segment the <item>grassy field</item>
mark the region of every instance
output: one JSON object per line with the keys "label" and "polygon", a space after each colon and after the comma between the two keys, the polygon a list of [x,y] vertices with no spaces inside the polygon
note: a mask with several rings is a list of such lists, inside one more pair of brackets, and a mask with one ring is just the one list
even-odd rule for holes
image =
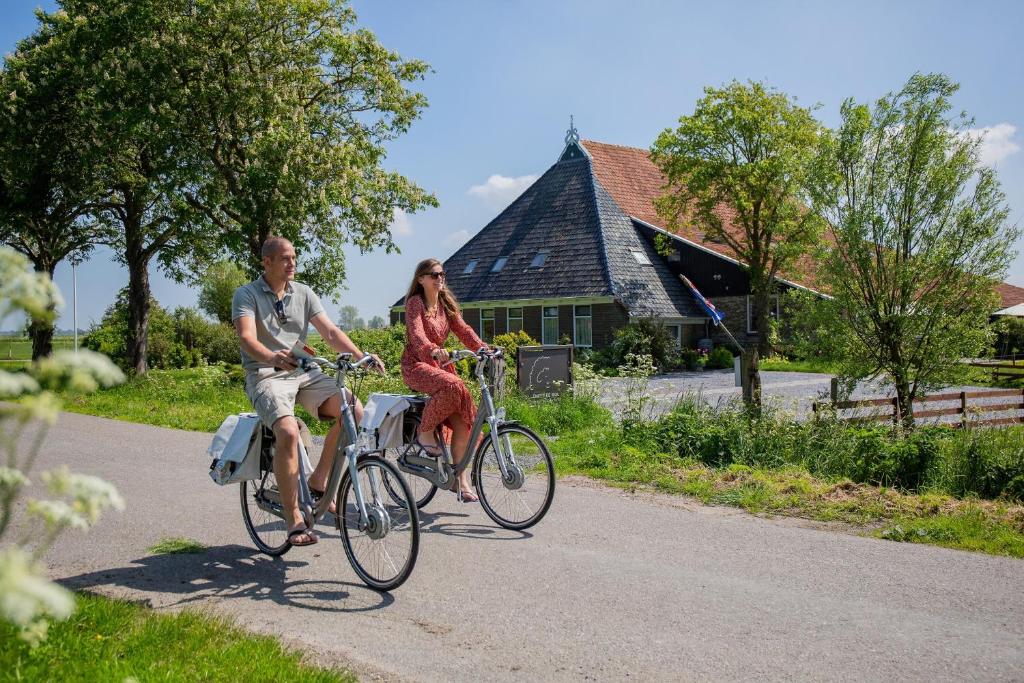
{"label": "grassy field", "polygon": [[[7,361],[30,360],[32,356],[31,351],[31,342],[28,338],[22,337],[6,337],[0,337],[0,361]],[[55,350],[66,349],[72,349],[74,340],[72,336],[58,336],[53,338],[53,345]]]}
{"label": "grassy field", "polygon": [[274,638],[250,635],[224,619],[210,617],[194,610],[173,614],[157,612],[137,604],[80,593],[77,611],[68,620],[51,624],[48,639],[34,649],[19,640],[10,626],[0,621],[0,676],[5,680],[36,681],[225,681],[297,681],[350,682],[358,679],[349,672],[319,668],[304,663],[299,652],[287,650]]}

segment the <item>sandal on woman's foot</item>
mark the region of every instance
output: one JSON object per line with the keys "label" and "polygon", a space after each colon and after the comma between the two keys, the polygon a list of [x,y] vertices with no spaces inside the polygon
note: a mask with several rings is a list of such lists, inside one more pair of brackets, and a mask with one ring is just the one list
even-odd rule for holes
{"label": "sandal on woman's foot", "polygon": [[[316,506],[321,498],[323,498],[325,494],[325,490],[319,490],[309,485],[309,490],[312,497],[314,506]],[[331,501],[329,508],[329,512],[332,514],[336,514],[337,511],[335,502]]]}
{"label": "sandal on woman's foot", "polygon": [[452,490],[456,495],[458,502],[468,503],[479,502],[479,498],[477,494],[470,489],[462,489],[460,486],[456,485]]}
{"label": "sandal on woman's foot", "polygon": [[[302,526],[289,531],[287,539],[292,546],[306,546],[316,544],[319,540],[318,536],[309,528]],[[300,540],[300,537],[305,537],[304,540]]]}
{"label": "sandal on woman's foot", "polygon": [[420,441],[419,437],[419,433],[417,433],[414,438],[413,443],[420,449],[421,453],[429,457],[437,458],[443,456],[443,451],[439,445],[435,444],[425,444]]}

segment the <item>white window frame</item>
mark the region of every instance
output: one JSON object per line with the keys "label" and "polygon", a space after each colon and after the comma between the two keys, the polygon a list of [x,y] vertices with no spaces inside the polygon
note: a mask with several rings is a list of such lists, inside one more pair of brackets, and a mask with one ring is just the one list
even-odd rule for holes
{"label": "white window frame", "polygon": [[651,266],[653,265],[646,253],[638,249],[631,249],[630,251],[633,257],[639,265],[646,266]]}
{"label": "white window frame", "polygon": [[[523,308],[521,307],[506,308],[506,313],[507,319],[506,330],[510,332],[524,329],[524,323]],[[517,330],[512,329],[512,320],[518,320],[519,325]],[[512,315],[512,311],[518,311],[519,315],[515,316]]]}
{"label": "white window frame", "polygon": [[[485,335],[484,325],[485,321],[490,321],[492,324],[492,332],[496,330],[496,317],[494,308],[485,309],[481,308],[479,318],[479,330],[480,338],[484,341],[489,342],[493,339],[494,335],[493,332],[489,340]],[[485,312],[490,311],[490,317],[485,317]]]}
{"label": "white window frame", "polygon": [[[592,305],[573,305],[573,338],[574,346],[582,348],[592,348],[593,344],[593,310]],[[587,320],[589,323],[589,333],[590,339],[589,343],[584,344],[579,342],[578,335],[578,326],[580,320]],[[588,315],[579,315],[578,308],[588,308]]]}
{"label": "white window frame", "polygon": [[[554,345],[558,344],[559,332],[558,322],[559,320],[559,306],[542,306],[542,344],[547,345]],[[546,330],[546,326],[545,323],[549,320],[554,320],[555,329],[554,334],[554,341],[549,341],[548,335],[545,334]],[[547,313],[551,309],[555,309],[555,315],[550,317]]]}
{"label": "white window frame", "polygon": [[[682,347],[682,335],[683,323],[666,323],[665,327],[670,333],[673,336],[676,350],[680,350]],[[674,330],[674,333],[671,331]]]}

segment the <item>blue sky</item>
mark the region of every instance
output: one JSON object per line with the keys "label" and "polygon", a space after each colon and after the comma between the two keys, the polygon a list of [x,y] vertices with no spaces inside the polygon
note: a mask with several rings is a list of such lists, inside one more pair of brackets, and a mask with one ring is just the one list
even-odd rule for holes
{"label": "blue sky", "polygon": [[[1016,224],[1024,225],[1024,55],[1019,33],[1024,23],[1024,2],[705,2],[573,0],[441,1],[356,0],[360,26],[373,30],[386,46],[430,63],[434,71],[420,86],[431,105],[406,136],[391,144],[387,164],[436,194],[441,208],[396,219],[395,232],[402,254],[348,252],[348,285],[341,302],[357,306],[364,318],[386,314],[388,306],[402,295],[416,261],[428,256],[447,257],[557,159],[571,113],[583,138],[647,148],[659,132],[692,110],[704,87],[738,79],[762,80],[810,105],[821,103],[817,115],[825,125],[837,125],[839,104],[848,96],[866,102],[901,86],[914,71],[942,71],[962,84],[954,104],[976,118],[976,127],[990,129],[985,155],[998,171]],[[125,270],[110,261],[110,252],[100,251],[78,270],[79,326],[98,319],[128,278]],[[6,0],[0,3],[0,47],[5,53],[35,28],[34,7],[54,8],[56,3]],[[152,273],[155,297],[166,307],[196,304],[196,292]],[[71,328],[71,268],[62,265],[55,277],[69,304],[58,325]],[[1024,287],[1024,255],[1017,256],[1007,280]]]}

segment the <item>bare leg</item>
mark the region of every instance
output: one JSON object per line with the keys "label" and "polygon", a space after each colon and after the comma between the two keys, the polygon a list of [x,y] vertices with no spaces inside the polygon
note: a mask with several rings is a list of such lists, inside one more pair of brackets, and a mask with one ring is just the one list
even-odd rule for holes
{"label": "bare leg", "polygon": [[298,504],[298,448],[299,432],[298,425],[294,417],[288,416],[277,420],[272,427],[275,437],[275,451],[273,466],[285,518],[289,530],[305,526]]}
{"label": "bare leg", "polygon": [[[456,416],[451,421],[453,430],[451,448],[453,460],[456,465],[462,463],[463,459],[472,454],[469,443],[470,429],[462,420]],[[471,492],[470,472],[468,466],[459,474],[460,489],[465,492]],[[475,452],[475,443],[473,446]]]}
{"label": "bare leg", "polygon": [[[335,458],[335,454],[339,437],[344,426],[339,418],[341,407],[340,397],[335,395],[323,403],[319,408],[320,419],[334,419],[335,421],[325,438],[321,457],[308,481],[309,486],[318,490],[325,490],[329,474]],[[362,421],[363,407],[360,401],[356,398],[354,412],[357,425]]]}

